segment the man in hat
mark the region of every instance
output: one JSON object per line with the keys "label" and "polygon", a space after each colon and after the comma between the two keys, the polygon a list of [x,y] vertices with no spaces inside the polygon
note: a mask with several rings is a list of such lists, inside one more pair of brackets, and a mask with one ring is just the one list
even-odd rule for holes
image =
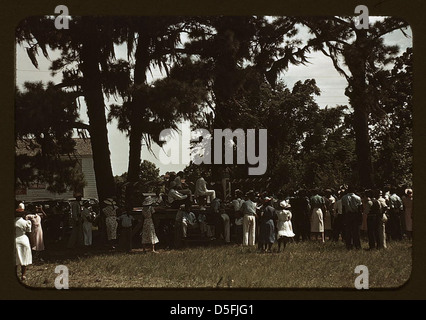
{"label": "man in hat", "polygon": [[209,198],[209,202],[211,202],[216,198],[216,194],[215,190],[211,190],[207,189],[207,183],[203,176],[203,175],[197,179],[195,186],[195,196],[197,199],[201,197],[205,197]]}
{"label": "man in hat", "polygon": [[76,245],[81,246],[83,245],[84,241],[82,221],[81,211],[82,202],[81,204],[82,197],[82,193],[75,193],[75,200],[71,201],[71,225],[72,229],[70,237],[68,241],[67,247],[71,249],[75,247]]}

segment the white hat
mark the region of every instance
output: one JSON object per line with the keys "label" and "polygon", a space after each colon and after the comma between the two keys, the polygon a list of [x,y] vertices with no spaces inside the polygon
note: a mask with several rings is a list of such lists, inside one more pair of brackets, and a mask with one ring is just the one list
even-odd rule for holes
{"label": "white hat", "polygon": [[111,198],[106,198],[104,201],[105,204],[110,205],[116,205],[116,202]]}
{"label": "white hat", "polygon": [[16,212],[24,212],[25,210],[25,205],[23,203],[19,203],[18,208],[17,207]]}
{"label": "white hat", "polygon": [[149,206],[153,204],[154,202],[154,201],[151,196],[147,196],[144,200],[142,206]]}
{"label": "white hat", "polygon": [[285,200],[281,202],[280,201],[280,206],[285,209],[287,209],[291,207],[290,203],[286,200]]}

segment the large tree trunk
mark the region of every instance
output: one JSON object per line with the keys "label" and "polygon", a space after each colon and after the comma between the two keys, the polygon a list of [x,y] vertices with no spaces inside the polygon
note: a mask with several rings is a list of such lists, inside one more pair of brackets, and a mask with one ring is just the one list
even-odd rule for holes
{"label": "large tree trunk", "polygon": [[[134,192],[134,183],[139,180],[140,172],[143,128],[143,109],[144,102],[139,94],[135,94],[132,101],[131,108],[130,124],[129,149],[128,180],[129,184],[126,190],[126,204],[131,205]],[[145,32],[144,27],[139,34],[138,42],[135,54],[135,60],[134,83],[136,88],[146,85],[146,71],[148,70],[150,62],[149,50],[150,42],[150,37]]]}
{"label": "large tree trunk", "polygon": [[[239,42],[233,29],[234,17],[221,17],[216,26],[217,30],[216,41],[217,48],[220,48],[215,57],[214,79],[213,90],[215,98],[215,117],[213,120],[213,129],[235,129],[231,126],[233,115],[233,110],[236,106],[232,99],[237,91],[238,83],[237,71]],[[215,144],[212,140],[211,149],[212,155],[211,176],[212,182],[221,183],[221,172],[224,167],[225,161],[224,146],[222,141],[221,147],[222,149],[222,165],[215,163],[214,158],[215,150],[214,152]]]}
{"label": "large tree trunk", "polygon": [[92,148],[95,175],[99,200],[102,201],[106,198],[115,196],[115,187],[111,164],[106,117],[104,100],[101,81],[98,56],[100,49],[96,42],[97,36],[95,21],[89,17],[83,17],[85,28],[87,33],[82,42],[81,55],[81,69],[83,73],[83,82],[82,87],[87,107],[90,126],[90,133]]}
{"label": "large tree trunk", "polygon": [[354,108],[354,128],[356,140],[355,148],[357,157],[358,169],[359,183],[361,187],[366,188],[373,188],[372,169],[372,165],[370,145],[370,141],[368,123],[368,114],[359,107]]}
{"label": "large tree trunk", "polygon": [[373,188],[373,176],[371,152],[370,146],[369,119],[370,108],[368,105],[367,92],[366,61],[369,53],[369,49],[366,45],[367,36],[365,30],[357,30],[357,39],[354,46],[346,51],[345,60],[352,74],[352,78],[349,83],[351,90],[347,94],[350,99],[350,103],[354,110],[353,127],[355,132],[356,142],[356,152],[358,167],[358,174],[360,187],[365,188]]}

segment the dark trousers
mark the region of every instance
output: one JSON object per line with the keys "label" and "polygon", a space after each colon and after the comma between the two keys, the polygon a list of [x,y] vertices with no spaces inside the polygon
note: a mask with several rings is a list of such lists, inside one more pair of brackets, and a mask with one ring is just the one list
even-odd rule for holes
{"label": "dark trousers", "polygon": [[293,226],[293,230],[295,234],[294,239],[297,243],[299,240],[306,241],[310,239],[310,220],[308,216],[301,213],[301,216],[296,219],[292,219]]}
{"label": "dark trousers", "polygon": [[401,220],[401,216],[399,213],[391,212],[390,213],[389,218],[390,236],[392,240],[402,240],[402,233]]}
{"label": "dark trousers", "polygon": [[368,215],[367,218],[367,231],[369,246],[370,249],[379,248],[379,240],[380,242],[379,233],[379,223],[381,219],[378,214],[374,214],[372,215]]}
{"label": "dark trousers", "polygon": [[344,240],[344,227],[345,229],[344,219],[342,214],[339,214],[334,217],[333,226],[333,241],[338,241],[340,236],[342,237],[342,240]]}
{"label": "dark trousers", "polygon": [[243,235],[243,226],[241,225],[235,225],[235,231],[236,243],[240,244],[242,243]]}
{"label": "dark trousers", "polygon": [[119,246],[121,250],[127,251],[131,251],[132,249],[132,238],[131,236],[132,232],[132,228],[130,227],[122,227],[120,230]]}
{"label": "dark trousers", "polygon": [[361,248],[360,235],[360,228],[362,216],[358,213],[347,213],[344,215],[345,231],[345,237],[346,249],[350,249],[354,248],[359,249]]}

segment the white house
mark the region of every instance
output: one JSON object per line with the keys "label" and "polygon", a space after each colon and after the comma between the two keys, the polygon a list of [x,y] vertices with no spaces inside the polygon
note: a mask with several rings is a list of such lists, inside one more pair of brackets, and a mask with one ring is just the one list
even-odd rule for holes
{"label": "white house", "polygon": [[[76,138],[75,156],[77,157],[79,169],[83,172],[86,185],[83,190],[83,198],[94,198],[98,199],[95,176],[93,165],[93,157],[90,139]],[[74,194],[74,190],[70,190],[67,192],[61,194],[53,193],[47,190],[47,185],[43,184],[33,184],[26,188],[15,189],[15,198],[24,201],[29,201],[39,199],[64,199],[73,198]],[[16,149],[16,154],[26,154],[31,155],[31,151],[28,150],[23,143],[18,143],[18,147]]]}

